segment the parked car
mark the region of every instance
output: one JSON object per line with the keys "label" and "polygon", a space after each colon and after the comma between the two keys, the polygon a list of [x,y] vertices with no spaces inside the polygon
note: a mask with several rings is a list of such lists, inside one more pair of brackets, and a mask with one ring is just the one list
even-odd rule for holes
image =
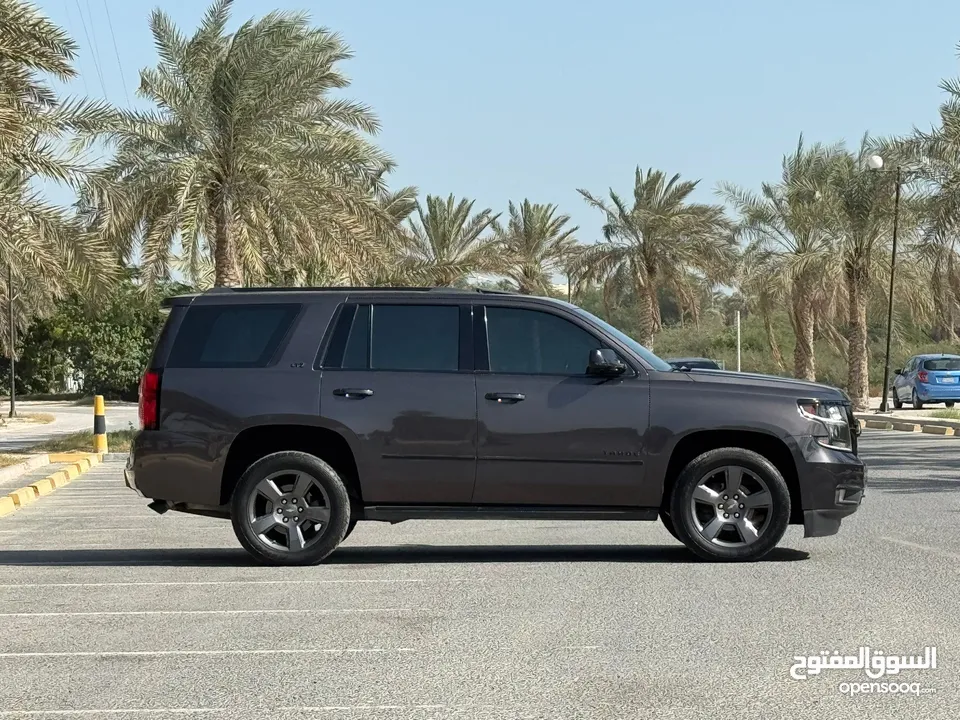
{"label": "parked car", "polygon": [[718,370],[722,369],[720,364],[714,360],[706,358],[673,358],[667,360],[672,366],[678,369],[707,369]]}
{"label": "parked car", "polygon": [[668,531],[700,557],[712,560],[757,560],[776,546],[790,523],[803,524],[806,537],[832,535],[862,501],[866,470],[857,455],[857,432],[848,398],[836,388],[786,378],[726,372],[681,372],[602,320],[566,302],[509,293],[439,289],[316,289],[220,290],[168,299],[169,313],[140,386],[141,431],[135,436],[125,470],[126,482],[161,513],[170,509],[230,519],[241,545],[261,562],[282,565],[313,565],[328,556],[362,519],[395,523],[415,519],[662,520]]}
{"label": "parked car", "polygon": [[960,398],[960,355],[938,354],[914,355],[903,368],[896,368],[892,388],[893,404],[896,409],[902,408],[904,403],[909,402],[916,409],[922,409],[925,403],[942,403],[951,408]]}

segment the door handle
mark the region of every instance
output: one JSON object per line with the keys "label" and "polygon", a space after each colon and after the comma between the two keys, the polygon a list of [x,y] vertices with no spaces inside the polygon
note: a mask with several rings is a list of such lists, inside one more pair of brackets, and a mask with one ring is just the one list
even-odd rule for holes
{"label": "door handle", "polygon": [[362,398],[371,396],[375,393],[372,389],[364,388],[338,388],[333,391],[333,395],[355,399],[362,399]]}
{"label": "door handle", "polygon": [[513,404],[524,400],[526,396],[522,393],[503,393],[491,392],[485,394],[485,399],[492,400],[498,403]]}

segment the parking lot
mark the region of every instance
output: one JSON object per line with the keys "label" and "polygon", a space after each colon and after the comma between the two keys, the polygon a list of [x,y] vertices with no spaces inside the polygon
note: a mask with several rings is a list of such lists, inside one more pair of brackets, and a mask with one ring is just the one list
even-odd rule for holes
{"label": "parking lot", "polygon": [[[456,522],[362,523],[329,563],[315,568],[280,569],[251,566],[225,521],[169,513],[159,517],[122,484],[121,464],[104,464],[0,523],[0,717],[437,718],[745,718],[845,717],[954,718],[960,693],[960,439],[868,431],[861,441],[871,480],[864,506],[835,537],[803,541],[801,528],[791,527],[780,549],[756,565],[713,565],[695,561],[658,523]],[[842,695],[839,684],[868,681],[861,670],[835,670],[799,681],[789,675],[794,656],[835,651],[854,655],[862,645],[893,655],[918,655],[927,646],[938,647],[937,670],[904,670],[899,679],[933,691],[915,695]]]}

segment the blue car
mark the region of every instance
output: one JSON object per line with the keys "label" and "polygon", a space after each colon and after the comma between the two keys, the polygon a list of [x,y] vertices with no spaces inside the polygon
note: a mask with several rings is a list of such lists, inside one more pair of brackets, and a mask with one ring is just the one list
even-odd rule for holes
{"label": "blue car", "polygon": [[925,403],[943,403],[948,407],[953,407],[955,402],[960,400],[960,356],[943,354],[926,354],[912,357],[904,367],[896,370],[892,390],[894,408],[901,409],[905,403],[911,403],[913,408],[921,409]]}

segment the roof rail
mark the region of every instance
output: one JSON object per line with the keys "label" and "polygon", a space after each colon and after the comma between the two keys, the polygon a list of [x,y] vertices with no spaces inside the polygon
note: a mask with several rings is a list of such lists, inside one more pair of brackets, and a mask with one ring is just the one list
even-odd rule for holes
{"label": "roof rail", "polygon": [[216,294],[240,292],[297,292],[320,291],[369,291],[402,292],[455,292],[512,295],[516,293],[511,291],[495,290],[479,288],[428,287],[418,286],[267,286],[263,287],[216,287],[206,290],[202,294]]}

